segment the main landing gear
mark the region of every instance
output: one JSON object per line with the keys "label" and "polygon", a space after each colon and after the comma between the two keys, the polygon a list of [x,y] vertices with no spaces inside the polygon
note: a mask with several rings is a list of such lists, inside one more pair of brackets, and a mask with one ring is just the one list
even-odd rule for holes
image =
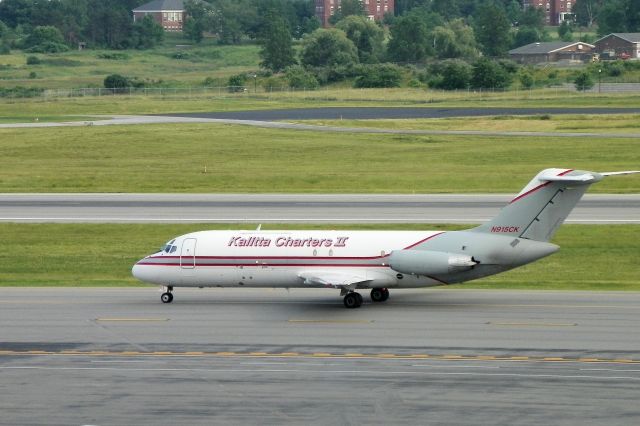
{"label": "main landing gear", "polygon": [[353,291],[348,293],[344,296],[344,303],[345,307],[350,309],[355,308],[359,308],[362,304],[363,300],[362,296],[358,293]]}
{"label": "main landing gear", "polygon": [[389,297],[389,290],[385,288],[375,288],[371,290],[371,298],[373,302],[382,302],[386,301]]}
{"label": "main landing gear", "polygon": [[[351,309],[355,308],[359,308],[362,304],[363,300],[362,296],[358,293],[353,291],[349,291],[344,297],[344,303],[345,307]],[[377,302],[382,302],[386,301],[389,297],[389,290],[385,288],[375,288],[371,290],[371,297],[372,301]]]}
{"label": "main landing gear", "polygon": [[164,303],[171,303],[173,300],[173,294],[172,296],[173,287],[171,286],[167,287],[166,288],[167,292],[162,293],[161,297],[161,301]]}

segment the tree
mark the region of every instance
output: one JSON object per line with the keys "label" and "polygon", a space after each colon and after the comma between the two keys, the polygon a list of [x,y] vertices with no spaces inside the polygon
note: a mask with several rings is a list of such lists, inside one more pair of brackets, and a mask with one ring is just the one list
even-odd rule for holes
{"label": "tree", "polygon": [[348,39],[352,41],[358,50],[358,56],[361,63],[373,63],[378,62],[383,53],[383,42],[384,34],[382,29],[373,22],[361,16],[350,15],[337,23],[336,28],[344,31]]}
{"label": "tree", "polygon": [[625,0],[610,0],[603,5],[600,10],[598,16],[598,33],[602,36],[615,32],[628,32],[628,22],[626,14]]}
{"label": "tree", "polygon": [[343,19],[349,16],[365,16],[365,10],[363,4],[361,0],[342,0],[339,9],[330,17],[329,21],[333,26]]}
{"label": "tree", "polygon": [[141,20],[135,23],[133,27],[133,38],[131,42],[131,46],[140,49],[147,49],[152,47],[163,40],[164,36],[164,28],[154,20],[152,16],[148,15]]}
{"label": "tree", "polygon": [[558,28],[558,34],[561,40],[566,41],[568,42],[573,41],[573,35],[571,27],[567,21],[563,21],[559,27]]}
{"label": "tree", "polygon": [[301,63],[307,67],[321,67],[348,66],[356,64],[358,60],[357,50],[352,41],[348,39],[343,31],[336,29],[318,29],[311,34],[306,36],[302,42],[301,57]]}
{"label": "tree", "polygon": [[203,34],[204,28],[201,20],[195,19],[187,19],[183,26],[183,33],[187,38],[195,43],[200,43],[203,39]]}
{"label": "tree", "polygon": [[500,57],[505,56],[511,43],[510,36],[510,24],[503,9],[497,6],[494,1],[488,1],[479,7],[475,22],[475,31],[476,37],[480,44],[483,53],[488,56],[493,57]]}
{"label": "tree", "polygon": [[581,91],[586,91],[594,87],[594,82],[591,76],[588,72],[584,71],[579,73],[575,79],[574,83],[576,90]]}
{"label": "tree", "polygon": [[15,28],[20,25],[24,25],[31,26],[31,16],[33,1],[31,0],[4,0],[0,2],[0,16],[6,25],[11,28]]}
{"label": "tree", "polygon": [[603,3],[603,0],[577,0],[572,10],[576,16],[576,20],[579,25],[584,26],[591,27],[595,21],[598,15],[599,10]]}
{"label": "tree", "polygon": [[486,58],[481,58],[473,64],[471,86],[475,88],[496,89],[506,88],[511,82],[512,78],[508,71],[498,63]]}
{"label": "tree", "polygon": [[39,45],[48,42],[64,44],[64,39],[60,31],[56,28],[52,26],[39,26],[34,28],[24,42],[24,46],[27,48]]}
{"label": "tree", "polygon": [[430,51],[429,34],[427,26],[418,14],[409,14],[409,15],[397,18],[390,30],[391,38],[387,47],[387,54],[390,59],[396,62],[421,62],[426,58]]}
{"label": "tree", "polygon": [[470,26],[466,25],[462,19],[458,18],[448,22],[443,26],[439,26],[434,29],[431,34],[431,38],[433,39],[434,49],[437,57],[441,59],[452,58],[476,58],[478,54],[477,44],[475,38],[473,30]]}
{"label": "tree", "polygon": [[130,10],[127,10],[125,5],[119,4],[121,2],[105,2],[102,0],[88,0],[88,22],[85,31],[86,35],[93,44],[103,47],[118,49],[129,47],[133,24],[130,14]]}
{"label": "tree", "polygon": [[266,19],[261,39],[260,38],[261,49],[259,53],[262,60],[260,66],[275,72],[279,72],[291,65],[296,63],[295,54],[292,44],[292,40],[287,21],[278,15],[273,14],[269,14]]}

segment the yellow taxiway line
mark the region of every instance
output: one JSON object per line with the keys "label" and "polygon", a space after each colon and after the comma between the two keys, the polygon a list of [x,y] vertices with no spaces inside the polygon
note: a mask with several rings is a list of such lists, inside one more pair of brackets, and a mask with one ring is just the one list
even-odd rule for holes
{"label": "yellow taxiway line", "polygon": [[98,351],[64,350],[56,351],[34,350],[0,350],[0,356],[53,356],[126,357],[130,356],[151,357],[198,357],[221,358],[235,357],[242,358],[317,358],[340,359],[391,359],[406,360],[425,359],[447,361],[499,361],[522,362],[544,362],[583,363],[640,364],[640,359],[611,358],[559,357],[524,356],[490,355],[428,354],[424,353],[408,354],[380,353],[339,353],[317,352],[302,353],[298,352],[241,352],[225,351],[215,352],[193,351],[184,352],[164,351],[145,352],[141,351]]}

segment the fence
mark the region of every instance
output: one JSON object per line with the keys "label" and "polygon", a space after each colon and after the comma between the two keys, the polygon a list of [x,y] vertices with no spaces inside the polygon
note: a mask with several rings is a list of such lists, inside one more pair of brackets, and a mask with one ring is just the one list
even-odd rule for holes
{"label": "fence", "polygon": [[270,87],[266,88],[254,86],[155,88],[93,88],[45,89],[26,88],[0,89],[0,98],[10,99],[31,98],[39,98],[43,100],[90,97],[150,97],[183,99],[200,98],[210,98],[219,99],[232,98],[320,100],[329,101],[392,101],[422,103],[438,102],[442,100],[491,99],[522,97],[533,97],[580,96],[597,94],[640,93],[640,83],[596,83],[593,88],[585,92],[577,92],[573,84],[564,84],[551,87],[527,89],[470,89],[449,91],[420,88],[355,89],[345,88],[296,89],[287,87]]}

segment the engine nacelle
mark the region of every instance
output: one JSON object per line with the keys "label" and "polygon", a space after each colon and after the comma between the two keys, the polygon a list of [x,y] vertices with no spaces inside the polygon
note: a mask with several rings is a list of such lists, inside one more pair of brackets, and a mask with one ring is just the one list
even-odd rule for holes
{"label": "engine nacelle", "polygon": [[479,263],[469,256],[445,252],[421,250],[401,250],[399,251],[394,251],[390,254],[389,265],[393,270],[406,274],[423,275],[427,276],[434,275],[436,276],[470,269]]}

